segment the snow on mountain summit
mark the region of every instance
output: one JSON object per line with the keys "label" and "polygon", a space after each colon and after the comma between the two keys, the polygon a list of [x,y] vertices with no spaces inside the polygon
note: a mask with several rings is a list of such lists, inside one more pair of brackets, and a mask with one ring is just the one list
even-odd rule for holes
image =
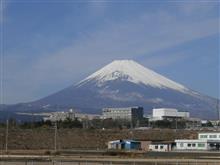
{"label": "snow on mountain summit", "polygon": [[169,88],[175,90],[177,90],[184,93],[188,93],[190,90],[182,85],[175,82],[149,69],[144,67],[136,62],[132,60],[115,60],[109,64],[89,76],[83,80],[79,82],[77,86],[81,86],[91,81],[96,81],[97,85],[100,86],[104,83],[108,81],[118,80],[119,79],[123,81],[129,81],[133,83],[139,84],[143,84],[149,86],[160,88]]}
{"label": "snow on mountain summit", "polygon": [[[215,119],[217,115],[215,109],[217,100],[199,93],[198,93],[160,75],[151,70],[146,68],[135,62],[130,60],[121,60],[119,61],[113,61],[77,84],[72,85],[62,90],[36,101],[31,103],[25,104],[25,110],[30,109],[34,111],[38,109],[42,111],[46,109],[51,110],[57,109],[66,111],[69,108],[75,107],[84,113],[95,113],[100,114],[102,108],[109,107],[119,107],[142,106],[145,110],[145,112],[150,113],[150,110],[155,107],[169,107],[176,108],[182,111],[189,111],[192,115],[190,116],[211,119]],[[19,105],[16,109],[24,109]],[[45,107],[45,105],[51,105],[49,106]]]}

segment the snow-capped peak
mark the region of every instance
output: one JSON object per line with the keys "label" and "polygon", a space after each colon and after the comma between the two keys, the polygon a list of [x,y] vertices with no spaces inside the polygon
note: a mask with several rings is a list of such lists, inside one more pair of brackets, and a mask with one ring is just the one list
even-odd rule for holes
{"label": "snow-capped peak", "polygon": [[161,88],[169,88],[175,90],[177,90],[184,93],[188,93],[190,90],[182,85],[170,80],[163,76],[149,69],[144,67],[136,62],[132,60],[116,60],[102,68],[77,84],[80,86],[92,80],[95,80],[99,86],[100,85],[104,83],[104,82],[113,80],[120,79],[123,81],[129,81],[138,84],[144,84],[148,86],[156,87]]}

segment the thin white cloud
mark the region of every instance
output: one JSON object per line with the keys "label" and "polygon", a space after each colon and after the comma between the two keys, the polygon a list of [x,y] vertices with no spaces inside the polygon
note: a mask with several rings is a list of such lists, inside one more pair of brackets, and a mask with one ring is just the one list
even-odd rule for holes
{"label": "thin white cloud", "polygon": [[88,5],[89,13],[95,16],[97,16],[104,15],[105,13],[106,7],[107,9],[108,2],[105,0],[101,0],[103,1],[89,1],[87,7]]}
{"label": "thin white cloud", "polygon": [[145,64],[147,67],[152,68],[158,68],[172,65],[174,63],[182,61],[190,58],[191,57],[183,52],[181,53],[177,53],[173,54],[167,53],[161,54],[163,55],[152,56],[148,58],[146,58],[142,60],[141,59],[141,63]]}
{"label": "thin white cloud", "polygon": [[[23,62],[18,60],[12,65],[10,64],[13,59],[8,59],[8,65],[14,67],[9,69],[8,73],[13,73],[13,77],[10,79],[19,82],[16,86],[12,83],[8,85],[8,92],[6,100],[10,98],[12,93],[20,93],[20,91],[25,89],[26,94],[23,98],[19,95],[13,100],[27,101],[27,98],[35,99],[43,96],[38,95],[33,97],[33,93],[42,90],[42,86],[48,86],[51,84],[57,85],[61,82],[77,81],[82,74],[87,74],[93,71],[114,59],[136,58],[137,56],[145,54],[147,58],[152,52],[170,48],[194,40],[217,34],[219,33],[219,18],[212,18],[205,20],[194,21],[188,20],[181,20],[166,12],[160,12],[151,14],[147,13],[143,14],[136,18],[131,18],[122,22],[109,22],[104,26],[93,32],[85,35],[82,32],[81,38],[74,40],[74,44],[65,48],[61,48],[59,52],[42,57],[33,64],[30,68],[26,68],[19,70],[19,65],[23,65]],[[162,64],[161,57],[157,58],[157,57],[151,59],[155,66],[163,66],[172,63],[176,60],[182,59],[184,57],[176,55],[178,56],[166,56]],[[55,92],[51,90],[49,93]],[[26,81],[26,76],[29,79]]]}
{"label": "thin white cloud", "polygon": [[[50,71],[52,68],[58,71],[63,71],[63,73],[73,73],[74,68],[81,69],[81,63],[83,63],[87,66],[91,66],[93,64],[101,63],[115,59],[122,58],[134,58],[138,55],[146,54],[150,54],[155,51],[157,51],[168,48],[190,41],[198,39],[219,33],[218,28],[219,19],[212,19],[204,21],[198,22],[193,22],[187,23],[180,20],[174,20],[165,22],[161,14],[161,21],[162,22],[158,21],[158,27],[155,27],[155,29],[142,19],[131,22],[112,25],[105,28],[101,31],[94,32],[85,38],[75,41],[75,44],[69,47],[65,48],[56,54],[40,59],[36,64],[34,68],[38,70]],[[152,22],[153,18],[148,22]]]}
{"label": "thin white cloud", "polygon": [[205,15],[210,12],[217,6],[219,6],[219,1],[199,1],[199,2],[196,0],[192,0],[190,1],[186,1],[185,3],[179,2],[179,3],[177,2],[178,9],[187,16],[190,16],[195,13],[203,14]]}
{"label": "thin white cloud", "polygon": [[4,16],[6,15],[5,12],[6,8],[7,10],[8,3],[4,0],[0,0],[0,23],[1,25],[4,21],[5,22],[6,17]]}

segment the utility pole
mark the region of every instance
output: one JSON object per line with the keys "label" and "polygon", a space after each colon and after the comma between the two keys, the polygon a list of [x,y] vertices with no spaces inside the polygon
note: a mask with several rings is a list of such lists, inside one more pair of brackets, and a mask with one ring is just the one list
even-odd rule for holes
{"label": "utility pole", "polygon": [[133,119],[131,119],[130,124],[130,128],[132,131],[133,127]]}
{"label": "utility pole", "polygon": [[175,124],[175,128],[177,132],[177,119],[176,117]]}
{"label": "utility pole", "polygon": [[177,121],[177,113],[176,111],[175,120],[175,132],[176,132],[178,127],[177,124],[178,124]]}
{"label": "utility pole", "polygon": [[54,149],[56,153],[57,150],[57,122],[55,122],[55,126],[54,139]]}
{"label": "utility pole", "polygon": [[220,112],[219,101],[219,97],[217,100],[217,107],[216,105],[217,109],[218,119],[218,123],[217,127],[219,130],[220,126]]}
{"label": "utility pole", "polygon": [[9,126],[9,121],[7,119],[6,124],[6,131],[5,144],[5,148],[6,154],[8,151],[8,126],[9,128],[8,124]]}

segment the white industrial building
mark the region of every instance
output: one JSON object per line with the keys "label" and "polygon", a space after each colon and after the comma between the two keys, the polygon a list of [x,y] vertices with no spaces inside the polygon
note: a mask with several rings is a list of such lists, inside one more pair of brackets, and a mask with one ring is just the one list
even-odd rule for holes
{"label": "white industrial building", "polygon": [[75,119],[75,116],[73,112],[72,111],[71,109],[69,112],[63,112],[65,111],[59,112],[51,112],[49,116],[45,117],[44,116],[44,121],[49,121],[54,122],[59,121],[63,121],[68,118],[73,119],[71,120]]}
{"label": "white industrial building", "polygon": [[73,120],[77,118],[79,120],[85,120],[83,119],[90,120],[100,118],[100,115],[92,114],[86,114],[78,113],[74,112],[71,108],[69,111],[65,112],[61,111],[63,112],[51,112],[48,116],[43,118],[45,122],[46,121],[52,121],[50,122],[62,121],[66,120],[68,118]]}
{"label": "white industrial building", "polygon": [[156,108],[158,109],[153,109],[152,112],[152,117],[149,119],[152,121],[162,120],[166,119],[170,119],[179,118],[188,119],[190,116],[189,112],[183,111],[178,111],[177,109],[171,108]]}
{"label": "white industrial building", "polygon": [[174,142],[164,141],[160,141],[162,142],[153,142],[150,144],[149,145],[149,151],[151,151],[164,152],[171,151],[172,150],[174,146]]}
{"label": "white industrial building", "polygon": [[198,139],[181,139],[175,140],[176,144],[176,150],[215,150],[219,151],[220,149],[220,132],[213,132],[209,133],[199,133],[198,135]]}

